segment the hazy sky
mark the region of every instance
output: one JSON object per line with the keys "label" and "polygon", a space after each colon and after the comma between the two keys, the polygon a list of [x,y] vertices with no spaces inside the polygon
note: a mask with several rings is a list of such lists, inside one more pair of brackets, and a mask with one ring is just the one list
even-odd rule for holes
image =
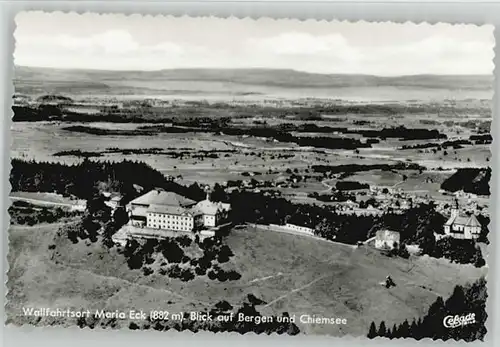
{"label": "hazy sky", "polygon": [[205,67],[218,68],[289,68],[302,71],[322,73],[355,73],[381,75],[435,74],[491,74],[493,70],[494,45],[493,26],[456,25],[400,24],[387,23],[306,21],[262,19],[220,19],[209,17],[200,18],[132,15],[134,16],[63,13],[24,12],[17,15],[16,20],[14,63],[18,65],[63,68],[79,68],[125,70],[155,70],[159,69]]}

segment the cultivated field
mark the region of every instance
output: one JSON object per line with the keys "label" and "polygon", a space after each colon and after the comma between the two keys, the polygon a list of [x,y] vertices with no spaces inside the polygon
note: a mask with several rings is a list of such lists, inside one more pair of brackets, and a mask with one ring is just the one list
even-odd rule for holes
{"label": "cultivated field", "polygon": [[[78,163],[83,159],[74,155],[55,156],[57,152],[72,151],[92,152],[100,154],[90,159],[118,161],[125,159],[143,161],[165,174],[181,178],[188,184],[196,182],[203,184],[225,183],[229,180],[243,180],[249,178],[241,175],[245,172],[257,172],[263,174],[270,170],[277,171],[274,175],[255,177],[261,180],[276,179],[287,169],[298,169],[301,174],[311,165],[376,164],[394,164],[400,162],[410,162],[419,164],[431,170],[442,168],[448,171],[433,171],[429,175],[438,176],[437,183],[450,176],[457,167],[487,167],[491,154],[488,145],[477,145],[456,149],[450,149],[445,155],[443,150],[434,153],[430,150],[420,153],[416,150],[396,150],[401,146],[416,143],[414,142],[391,140],[376,144],[371,148],[361,148],[358,153],[348,150],[321,150],[303,147],[288,143],[270,143],[266,140],[253,137],[222,135],[203,133],[162,133],[152,136],[95,135],[63,130],[67,125],[55,122],[15,122],[12,128],[13,143],[11,149],[12,157],[69,163]],[[361,182],[385,185],[394,185],[402,179],[388,171],[378,181],[376,172],[366,172],[358,175]],[[183,151],[188,154],[182,156],[152,153],[126,153],[131,149],[147,149],[157,148],[167,151]],[[91,123],[93,128],[108,129],[124,129],[131,130],[139,126],[132,124]],[[425,174],[416,178],[420,182],[410,181],[406,182],[407,190],[418,190],[425,181]],[[204,158],[199,151],[216,151],[216,157]],[[117,149],[122,151],[110,151],[108,149]],[[305,186],[305,192],[312,191]]]}

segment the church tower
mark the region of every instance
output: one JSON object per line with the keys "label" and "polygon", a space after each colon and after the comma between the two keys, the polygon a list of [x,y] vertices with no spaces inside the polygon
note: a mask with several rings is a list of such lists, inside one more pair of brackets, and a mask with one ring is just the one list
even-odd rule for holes
{"label": "church tower", "polygon": [[459,199],[455,198],[451,208],[451,218],[454,218],[459,216],[460,212],[458,200]]}
{"label": "church tower", "polygon": [[206,193],[206,200],[209,201],[210,201],[210,186],[206,185],[208,186],[205,186],[205,189],[204,189]]}

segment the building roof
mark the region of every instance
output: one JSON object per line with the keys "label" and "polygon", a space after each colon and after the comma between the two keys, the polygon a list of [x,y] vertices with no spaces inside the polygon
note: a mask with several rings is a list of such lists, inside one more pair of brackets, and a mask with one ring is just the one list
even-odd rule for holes
{"label": "building roof", "polygon": [[122,197],[121,195],[117,195],[113,196],[110,200],[111,201],[121,201]]}
{"label": "building roof", "polygon": [[477,219],[475,215],[467,216],[463,216],[458,215],[460,216],[451,216],[445,224],[445,226],[458,225],[473,227],[480,227],[481,225]]}
{"label": "building roof", "polygon": [[192,209],[186,209],[182,207],[178,206],[162,205],[156,205],[154,204],[149,206],[149,208],[147,208],[147,213],[169,214],[170,215],[193,215],[193,211],[190,210]]}
{"label": "building roof", "polygon": [[183,207],[189,207],[195,204],[196,202],[190,199],[184,197],[178,194],[171,192],[164,191],[160,189],[154,189],[143,195],[135,199],[130,202],[131,204],[152,205],[163,205]]}
{"label": "building roof", "polygon": [[209,200],[203,200],[199,202],[198,202],[195,207],[200,213],[209,215],[213,215],[217,214],[218,211],[228,211],[230,208],[230,204],[218,202],[213,202]]}
{"label": "building roof", "polygon": [[231,205],[228,203],[222,203],[220,202],[219,204],[223,210],[227,211],[231,210]]}
{"label": "building roof", "polygon": [[218,212],[219,208],[218,209],[217,203],[212,202],[208,200],[202,200],[196,204],[196,207],[201,213],[210,215],[214,215]]}
{"label": "building roof", "polygon": [[146,217],[148,208],[146,207],[138,206],[140,207],[135,207],[132,211],[132,216],[141,216]]}
{"label": "building roof", "polygon": [[387,240],[395,241],[399,242],[400,238],[400,234],[399,232],[386,229],[381,229],[376,232],[376,239]]}

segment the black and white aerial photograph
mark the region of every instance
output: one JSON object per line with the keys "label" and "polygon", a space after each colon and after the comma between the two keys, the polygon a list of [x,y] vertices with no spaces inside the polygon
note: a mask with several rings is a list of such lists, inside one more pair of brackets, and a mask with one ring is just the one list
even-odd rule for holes
{"label": "black and white aerial photograph", "polygon": [[10,136],[10,173],[6,325],[117,330],[180,331],[294,336],[313,335],[393,339],[482,341],[487,333],[487,289],[490,207],[494,37],[492,25],[329,21],[259,18],[253,19],[28,11],[16,14],[12,63],[13,88]]}

